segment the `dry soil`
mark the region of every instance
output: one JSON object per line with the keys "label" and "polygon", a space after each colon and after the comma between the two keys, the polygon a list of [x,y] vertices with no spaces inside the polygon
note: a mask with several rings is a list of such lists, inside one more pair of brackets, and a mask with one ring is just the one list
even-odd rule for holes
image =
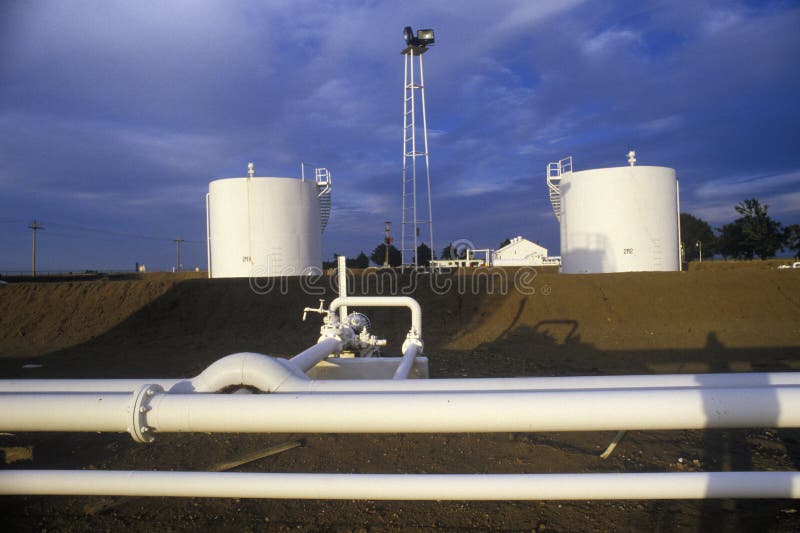
{"label": "dry soil", "polygon": [[[684,372],[776,371],[800,369],[800,271],[778,271],[773,264],[724,264],[677,273],[637,273],[583,276],[519,270],[499,270],[413,278],[357,273],[352,290],[362,294],[410,292],[422,304],[431,377],[536,376]],[[608,460],[598,458],[615,433],[371,435],[161,435],[150,445],[135,444],[128,435],[32,433],[0,436],[0,447],[9,451],[4,468],[31,468],[204,470],[285,441],[302,440],[303,446],[239,467],[237,471],[280,472],[456,473],[621,472],[733,470],[797,470],[800,463],[800,431],[756,428],[747,430],[630,432]],[[178,377],[194,375],[221,356],[244,350],[288,357],[315,342],[320,322],[315,315],[301,323],[302,309],[334,294],[329,277],[303,288],[297,278],[256,290],[245,280],[211,280],[162,275],[0,284],[0,378],[113,377]],[[16,530],[178,530],[373,531],[390,530],[687,531],[800,530],[800,504],[789,500],[740,501],[466,502],[331,501],[65,497],[0,497],[4,523]],[[389,339],[388,355],[397,355],[408,326],[407,310],[368,309],[376,333]]]}

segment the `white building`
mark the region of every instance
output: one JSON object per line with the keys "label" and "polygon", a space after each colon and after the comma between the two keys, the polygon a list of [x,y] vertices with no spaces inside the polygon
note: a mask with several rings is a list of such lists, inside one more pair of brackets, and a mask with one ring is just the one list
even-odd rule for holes
{"label": "white building", "polygon": [[548,249],[520,236],[511,239],[510,243],[492,253],[492,262],[493,266],[539,266],[547,264]]}

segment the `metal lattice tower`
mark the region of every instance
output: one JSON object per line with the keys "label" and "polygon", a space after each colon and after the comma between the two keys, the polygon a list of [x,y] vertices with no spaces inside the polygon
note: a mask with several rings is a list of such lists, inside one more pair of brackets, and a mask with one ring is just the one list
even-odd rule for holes
{"label": "metal lattice tower", "polygon": [[[404,59],[404,117],[403,140],[401,253],[403,266],[418,266],[417,249],[420,242],[420,228],[427,225],[429,232],[431,255],[435,250],[433,234],[430,171],[424,87],[424,76],[422,55],[428,48],[424,45],[409,44],[403,51]],[[424,199],[419,209],[417,199],[417,157],[424,157],[426,185],[426,194],[422,195]],[[419,150],[417,142],[417,115],[421,115],[423,150]],[[421,103],[421,108],[417,108],[417,94]],[[414,68],[416,57],[418,68]],[[418,82],[415,76],[418,69]]]}

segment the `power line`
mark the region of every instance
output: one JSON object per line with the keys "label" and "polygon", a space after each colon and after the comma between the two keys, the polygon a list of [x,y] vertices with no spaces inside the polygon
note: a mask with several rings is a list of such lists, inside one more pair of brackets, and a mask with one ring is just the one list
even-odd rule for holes
{"label": "power line", "polygon": [[[174,242],[174,238],[170,237],[164,237],[116,231],[105,229],[95,228],[84,226],[52,221],[48,221],[48,225],[78,231],[104,234],[119,237],[131,238],[167,242]],[[205,241],[195,240],[182,240],[188,244],[205,244]]]}
{"label": "power line", "polygon": [[116,243],[120,238],[127,239],[139,239],[167,243],[175,243],[177,247],[177,271],[182,271],[181,256],[181,248],[182,244],[207,246],[206,240],[189,240],[181,238],[165,237],[117,231],[55,221],[47,221],[35,220],[29,222],[18,219],[0,218],[0,224],[27,224],[27,228],[32,230],[31,259],[31,271],[33,277],[37,275],[36,263],[37,259],[37,234],[39,230],[45,230],[45,223],[51,230],[54,226],[56,230],[48,232],[52,237],[71,238],[81,238],[74,234],[70,236],[70,232],[78,232],[91,233],[108,236],[109,238],[98,237],[91,239],[85,239],[89,242],[93,242],[113,239]]}

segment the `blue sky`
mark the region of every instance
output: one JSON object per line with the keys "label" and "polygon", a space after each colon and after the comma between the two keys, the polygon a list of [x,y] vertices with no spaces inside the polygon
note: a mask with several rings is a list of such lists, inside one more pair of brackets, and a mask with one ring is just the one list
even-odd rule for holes
{"label": "blue sky", "polygon": [[676,167],[681,184],[682,208],[719,226],[737,217],[732,206],[753,195],[769,205],[771,214],[785,224],[800,222],[800,7],[797,2],[656,2],[504,1],[492,2],[170,1],[37,1],[3,2],[0,15],[0,270],[28,269],[30,261],[30,219],[42,220],[47,229],[39,233],[40,269],[129,268],[138,260],[152,269],[168,269],[175,263],[173,237],[185,238],[183,267],[205,266],[204,196],[211,179],[244,175],[248,161],[254,161],[259,175],[298,176],[302,159],[329,167],[334,179],[333,213],[324,240],[323,254],[368,252],[382,240],[383,220],[399,222],[402,151],[402,27],[434,27],[438,43],[425,57],[425,67],[436,248],[465,237],[480,247],[497,247],[504,238],[522,234],[558,253],[558,225],[550,210],[544,176],[546,164],[572,154],[576,170],[625,164],[627,150],[636,149],[639,164]]}

